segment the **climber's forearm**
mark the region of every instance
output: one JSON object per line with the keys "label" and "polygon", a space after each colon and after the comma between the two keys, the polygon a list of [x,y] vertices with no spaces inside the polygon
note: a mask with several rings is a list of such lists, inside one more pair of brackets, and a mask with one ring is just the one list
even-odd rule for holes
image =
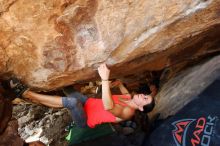
{"label": "climber's forearm", "polygon": [[109,82],[108,80],[102,80],[102,100],[104,107],[105,110],[109,110],[113,109],[114,105],[114,103],[112,99],[111,94]]}
{"label": "climber's forearm", "polygon": [[121,84],[118,85],[119,88],[122,94],[129,94],[129,92],[125,86],[121,83]]}

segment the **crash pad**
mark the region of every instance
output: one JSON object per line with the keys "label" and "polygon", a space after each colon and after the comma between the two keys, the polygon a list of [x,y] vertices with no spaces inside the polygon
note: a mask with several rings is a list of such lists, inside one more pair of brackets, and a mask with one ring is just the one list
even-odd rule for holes
{"label": "crash pad", "polygon": [[220,146],[220,91],[220,77],[215,82],[208,87],[205,91],[198,95],[196,99],[192,101],[184,107],[176,114],[170,117],[160,124],[152,133],[149,138],[145,142],[144,146]]}
{"label": "crash pad", "polygon": [[80,143],[85,141],[90,140],[103,136],[111,134],[115,131],[113,127],[112,128],[111,124],[100,124],[102,125],[98,125],[94,128],[87,127],[85,128],[80,128],[76,126],[71,127],[68,135],[66,138],[66,139],[69,143],[70,145]]}

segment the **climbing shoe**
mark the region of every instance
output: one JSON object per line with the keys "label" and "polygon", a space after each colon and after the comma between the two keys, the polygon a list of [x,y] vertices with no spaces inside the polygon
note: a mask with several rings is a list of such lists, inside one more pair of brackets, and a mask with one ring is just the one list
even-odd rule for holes
{"label": "climbing shoe", "polygon": [[27,86],[21,83],[21,81],[14,77],[12,78],[11,78],[4,83],[4,87],[6,90],[10,90],[14,93],[16,97],[22,97],[22,95],[28,88]]}

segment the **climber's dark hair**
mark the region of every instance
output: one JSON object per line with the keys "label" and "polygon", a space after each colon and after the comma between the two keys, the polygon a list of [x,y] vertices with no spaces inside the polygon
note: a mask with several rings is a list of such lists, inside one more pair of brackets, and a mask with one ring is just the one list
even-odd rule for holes
{"label": "climber's dark hair", "polygon": [[152,100],[151,103],[148,104],[144,106],[143,107],[144,110],[141,112],[146,113],[151,112],[155,106],[155,102],[152,96]]}

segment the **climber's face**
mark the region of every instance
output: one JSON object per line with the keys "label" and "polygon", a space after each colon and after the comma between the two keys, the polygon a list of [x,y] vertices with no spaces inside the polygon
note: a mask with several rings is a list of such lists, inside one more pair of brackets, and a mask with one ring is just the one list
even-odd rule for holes
{"label": "climber's face", "polygon": [[143,111],[143,106],[144,106],[151,103],[153,99],[152,100],[152,96],[143,94],[135,94],[133,97],[133,99],[134,103],[138,106],[141,111]]}

